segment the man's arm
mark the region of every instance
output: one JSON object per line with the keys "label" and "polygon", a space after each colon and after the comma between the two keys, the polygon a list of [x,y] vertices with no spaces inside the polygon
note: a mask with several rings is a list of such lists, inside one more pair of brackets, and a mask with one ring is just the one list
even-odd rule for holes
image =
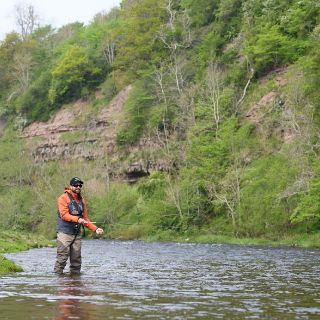
{"label": "man's arm", "polygon": [[69,203],[69,199],[67,195],[65,193],[58,198],[58,208],[60,215],[61,219],[68,222],[72,222],[77,223],[78,221],[78,217],[76,216],[71,215],[69,212],[68,203]]}
{"label": "man's arm", "polygon": [[98,234],[102,234],[104,233],[103,229],[98,227],[89,220],[87,215],[86,204],[83,199],[84,209],[83,214],[83,218],[80,218],[78,222],[82,224],[86,227],[92,231],[96,232]]}

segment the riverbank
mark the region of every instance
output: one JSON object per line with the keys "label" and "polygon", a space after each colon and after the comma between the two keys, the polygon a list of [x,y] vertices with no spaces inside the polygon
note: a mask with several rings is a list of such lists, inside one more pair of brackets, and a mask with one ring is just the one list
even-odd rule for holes
{"label": "riverbank", "polygon": [[0,230],[0,274],[14,272],[19,272],[23,271],[23,269],[1,255],[2,253],[17,252],[27,250],[33,248],[38,248],[46,246],[52,246],[52,243],[53,242],[38,234],[27,234],[19,232],[6,231]]}
{"label": "riverbank", "polygon": [[[320,248],[320,233],[304,234],[290,234],[275,238],[242,238],[221,234],[222,235],[212,234],[208,231],[196,232],[188,232],[183,234],[175,232],[171,230],[166,230],[150,235],[144,234],[140,226],[138,225],[127,228],[118,228],[116,225],[111,228],[107,228],[104,238],[123,240],[141,240],[149,242],[156,242],[154,241],[165,242],[198,243],[232,244],[239,245],[257,245],[278,247],[285,246],[307,248]],[[0,273],[19,272],[23,269],[2,256],[1,253],[5,253],[22,251],[34,248],[53,246],[53,242],[42,235],[36,234],[28,234],[17,232],[0,231]],[[89,238],[96,236],[90,234]]]}
{"label": "riverbank", "polygon": [[271,246],[275,247],[286,246],[290,247],[311,248],[320,248],[320,233],[308,234],[297,234],[285,235],[280,238],[251,238],[237,237],[225,235],[199,234],[189,234],[183,235],[166,233],[164,234],[160,234],[153,236],[148,237],[142,240],[151,241],[168,241],[179,242],[202,243],[227,244]]}
{"label": "riverbank", "polygon": [[253,245],[271,246],[276,247],[285,246],[307,248],[320,248],[320,232],[308,233],[291,233],[275,236],[255,238],[243,237],[237,237],[231,234],[214,234],[208,230],[194,230],[183,233],[179,233],[172,230],[167,230],[159,231],[153,234],[145,233],[142,225],[134,225],[127,228],[115,225],[107,230],[106,236],[112,239],[129,240],[141,240],[149,242],[159,241],[199,243],[226,244]]}

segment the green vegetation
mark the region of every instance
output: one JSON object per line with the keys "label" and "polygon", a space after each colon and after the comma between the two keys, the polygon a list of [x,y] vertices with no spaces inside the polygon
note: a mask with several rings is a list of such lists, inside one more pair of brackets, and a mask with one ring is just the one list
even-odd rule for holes
{"label": "green vegetation", "polygon": [[[318,140],[320,135],[320,97],[319,93],[320,65],[320,6],[318,0],[219,0],[215,1],[203,0],[123,0],[121,6],[106,14],[98,14],[88,27],[76,22],[54,31],[50,26],[40,27],[26,36],[11,32],[0,44],[0,202],[1,229],[46,235],[49,239],[55,235],[56,200],[68,178],[79,174],[86,182],[84,190],[93,222],[107,228],[107,237],[133,239],[274,244],[319,246],[320,208],[320,153]],[[87,103],[86,110],[75,120],[78,125],[86,124],[101,106],[129,84],[133,87],[126,102],[116,136],[118,166],[140,157],[147,162],[165,164],[163,170],[155,171],[131,185],[111,177],[108,157],[90,162],[83,159],[35,163],[25,140],[19,138],[24,127],[29,123],[47,120],[64,105],[74,103],[78,98]],[[63,135],[63,143],[81,141],[90,136],[90,132],[77,132]],[[138,154],[132,153],[142,139],[146,139],[158,147]],[[94,98],[97,89],[102,97]]]}
{"label": "green vegetation", "polygon": [[[0,253],[16,252],[33,248],[38,248],[46,246],[50,246],[53,245],[52,242],[42,235],[38,234],[28,234],[20,232],[12,231],[4,231],[0,230]],[[11,261],[0,255],[0,273],[20,272],[24,270]]]}
{"label": "green vegetation", "polygon": [[33,234],[31,233],[27,234],[22,232],[12,231],[4,231],[0,230],[0,253],[16,252],[33,248],[38,248],[46,246],[52,246],[53,244],[51,240],[49,240],[45,237],[38,234]]}
{"label": "green vegetation", "polygon": [[2,273],[19,272],[23,271],[23,269],[15,264],[11,261],[2,256],[0,256],[0,274]]}

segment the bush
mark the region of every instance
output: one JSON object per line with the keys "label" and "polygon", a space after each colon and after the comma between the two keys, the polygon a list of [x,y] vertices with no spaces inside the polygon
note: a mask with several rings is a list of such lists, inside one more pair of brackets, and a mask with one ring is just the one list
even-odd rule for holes
{"label": "bush", "polygon": [[107,192],[101,195],[95,195],[91,197],[87,200],[89,206],[92,213],[90,216],[93,221],[97,221],[102,224],[116,224],[120,222],[121,218],[129,216],[133,213],[136,213],[136,205],[139,198],[139,195],[135,188],[129,186],[123,183],[121,184],[116,184],[116,183],[111,186]]}
{"label": "bush", "polygon": [[292,182],[298,169],[293,166],[289,166],[286,158],[280,155],[274,155],[262,157],[258,160],[252,163],[246,170],[242,179],[241,198],[241,204],[238,211],[240,222],[240,233],[249,236],[257,236],[283,233],[290,222],[290,210],[287,210],[288,203],[281,201],[281,194],[285,189],[288,184]]}
{"label": "bush", "polygon": [[19,112],[26,115],[28,122],[39,121],[46,121],[50,118],[51,112],[55,109],[55,105],[50,102],[48,95],[51,82],[51,75],[48,71],[44,73],[42,73],[40,77],[32,83],[32,84],[28,89],[21,97],[17,102],[17,108]]}
{"label": "bush", "polygon": [[135,86],[131,92],[128,100],[125,105],[125,125],[119,130],[117,134],[116,141],[118,145],[129,145],[135,143],[140,137],[144,129],[147,122],[148,116],[154,100],[154,97],[150,93],[148,89],[148,85],[147,80],[137,82]]}
{"label": "bush", "polygon": [[282,34],[277,26],[268,26],[259,31],[259,33],[250,40],[247,48],[245,49],[248,54],[251,61],[252,61],[254,69],[257,75],[271,70],[279,66],[294,62],[303,53],[305,49],[302,43],[299,42]]}
{"label": "bush", "polygon": [[309,190],[297,196],[297,200],[298,204],[294,212],[290,218],[292,222],[297,223],[311,220],[318,222],[320,221],[320,176],[319,172],[320,168],[320,164],[318,160],[314,166],[314,176],[310,183]]}

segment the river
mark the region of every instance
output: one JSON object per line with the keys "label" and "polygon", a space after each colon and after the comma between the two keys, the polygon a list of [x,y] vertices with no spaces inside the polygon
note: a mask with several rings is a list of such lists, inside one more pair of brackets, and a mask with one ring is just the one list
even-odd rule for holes
{"label": "river", "polygon": [[83,260],[81,277],[57,276],[52,273],[56,253],[54,248],[41,248],[13,254],[5,255],[25,269],[23,273],[0,276],[0,319],[18,320],[41,319],[81,319],[85,320],[100,319],[282,319],[320,319],[320,249],[277,248],[253,246],[205,244],[153,243],[137,241],[84,240],[82,250]]}

